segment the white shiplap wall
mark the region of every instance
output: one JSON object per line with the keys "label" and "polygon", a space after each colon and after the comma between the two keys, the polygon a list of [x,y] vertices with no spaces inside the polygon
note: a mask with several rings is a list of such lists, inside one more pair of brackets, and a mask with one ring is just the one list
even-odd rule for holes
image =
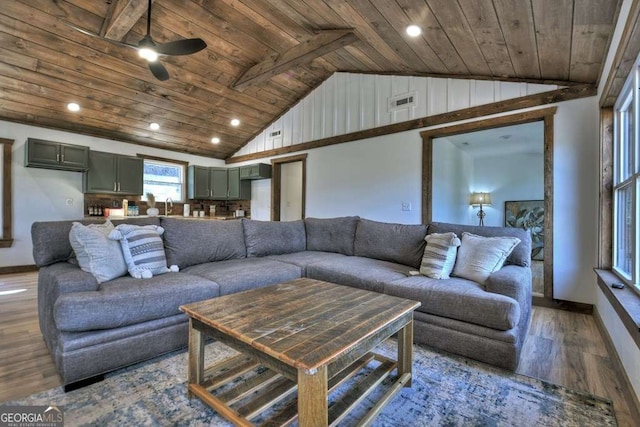
{"label": "white shiplap wall", "polygon": [[[244,155],[288,146],[424,117],[557,89],[556,85],[549,85],[424,77],[371,75],[348,73],[336,73],[317,88],[236,153],[235,155]],[[415,94],[418,102],[412,107],[389,112],[389,99],[402,94]],[[282,130],[280,136],[269,139],[269,134],[276,130]]]}

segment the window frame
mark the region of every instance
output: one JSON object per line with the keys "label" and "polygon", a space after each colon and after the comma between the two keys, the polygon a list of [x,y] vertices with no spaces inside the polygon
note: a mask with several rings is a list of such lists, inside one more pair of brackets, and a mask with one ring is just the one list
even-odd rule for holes
{"label": "window frame", "polygon": [[[187,192],[187,170],[189,163],[184,161],[152,156],[141,154],[137,154],[137,158],[138,157],[143,159],[143,189],[144,187],[145,178],[144,175],[144,166],[147,161],[157,163],[164,164],[172,166],[178,166],[182,168],[182,181],[181,185],[182,199],[180,200],[172,200],[173,203],[186,203],[188,197]],[[147,202],[146,193],[143,190],[143,196],[142,194],[141,201]],[[156,200],[156,203],[160,203],[164,202],[164,200]]]}
{"label": "window frame", "polygon": [[[636,62],[625,83],[613,107],[614,132],[612,208],[612,271],[625,283],[635,291],[640,293],[640,220],[637,216],[640,212],[640,96],[640,62]],[[632,198],[631,229],[630,233],[632,242],[627,250],[632,251],[630,275],[617,265],[619,252],[619,214],[621,209],[618,205],[620,191],[631,187],[630,194]],[[628,135],[625,130],[627,125],[625,118],[630,108],[632,112],[632,129]],[[625,155],[631,158],[630,172],[625,176],[628,160]],[[628,141],[625,137],[629,137],[633,140],[626,153]]]}

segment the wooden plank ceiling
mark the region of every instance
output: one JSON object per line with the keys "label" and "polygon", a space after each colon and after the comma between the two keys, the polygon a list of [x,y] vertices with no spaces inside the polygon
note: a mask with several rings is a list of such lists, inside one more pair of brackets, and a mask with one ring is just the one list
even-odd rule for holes
{"label": "wooden plank ceiling", "polygon": [[[336,71],[563,83],[597,83],[610,41],[621,0],[203,0],[155,0],[152,7],[151,34],[157,43],[187,38],[202,38],[209,47],[192,55],[160,58],[172,77],[164,83],[155,79],[136,51],[79,32],[64,24],[63,20],[96,34],[136,45],[146,32],[146,0],[1,0],[0,5],[0,119],[92,135],[154,147],[224,159],[232,155],[258,133]],[[420,26],[424,33],[415,39],[406,35],[405,29],[410,23]],[[340,38],[317,34],[323,30],[352,29],[355,37],[349,32],[337,32]],[[75,114],[66,110],[67,102],[77,102],[83,109]],[[151,121],[161,124],[156,132],[149,129]],[[237,128],[229,124],[233,117],[242,121]],[[213,145],[210,138],[219,136],[221,143]]]}

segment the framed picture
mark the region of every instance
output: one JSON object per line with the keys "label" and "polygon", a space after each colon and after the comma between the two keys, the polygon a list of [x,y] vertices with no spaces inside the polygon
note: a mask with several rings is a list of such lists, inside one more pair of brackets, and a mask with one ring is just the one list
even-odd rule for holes
{"label": "framed picture", "polygon": [[544,200],[526,200],[524,201],[505,201],[505,226],[510,227],[521,228],[530,230],[532,239],[532,260],[543,260],[544,252]]}

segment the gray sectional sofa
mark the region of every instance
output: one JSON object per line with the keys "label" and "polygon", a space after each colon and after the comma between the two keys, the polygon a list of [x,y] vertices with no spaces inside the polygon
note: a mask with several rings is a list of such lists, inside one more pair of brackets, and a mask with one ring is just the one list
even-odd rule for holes
{"label": "gray sectional sofa", "polygon": [[[282,222],[248,220],[224,221],[207,221],[168,217],[128,219],[126,223],[161,225],[165,231],[163,236],[167,263],[180,266],[180,272],[163,274],[149,279],[135,279],[128,275],[99,284],[94,277],[76,266],[68,237],[73,221],[35,222],[32,227],[34,258],[39,269],[38,300],[40,328],[64,383],[70,384],[183,347],[187,342],[187,317],[177,309],[180,305],[303,277],[307,277],[417,300],[423,303],[415,313],[414,336],[416,342],[509,369],[516,369],[531,317],[530,235],[526,231],[512,228],[464,226],[451,224],[407,225],[384,223],[353,217]],[[425,234],[449,232],[460,234],[465,231],[484,236],[514,236],[521,240],[500,270],[492,274],[484,285],[460,278],[438,280],[409,274],[419,268],[425,245]]]}

